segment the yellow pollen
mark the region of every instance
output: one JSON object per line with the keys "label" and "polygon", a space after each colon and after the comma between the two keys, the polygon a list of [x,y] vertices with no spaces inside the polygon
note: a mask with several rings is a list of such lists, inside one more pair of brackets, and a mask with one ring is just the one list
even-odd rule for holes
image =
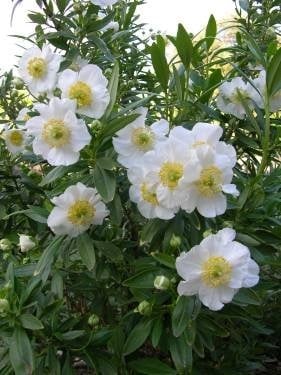
{"label": "yellow pollen", "polygon": [[54,119],[50,119],[50,120],[46,122],[43,126],[42,136],[44,140],[49,146],[54,147],[61,147],[69,143],[71,133],[70,132],[70,131],[62,120]]}
{"label": "yellow pollen", "polygon": [[23,136],[21,132],[22,131],[17,130],[14,130],[10,131],[9,135],[8,135],[10,143],[15,146],[21,146],[23,142]]}
{"label": "yellow pollen", "polygon": [[195,148],[199,146],[207,144],[205,141],[197,141],[191,146]]}
{"label": "yellow pollen", "polygon": [[200,193],[204,196],[209,198],[212,197],[221,191],[221,186],[222,180],[221,171],[215,166],[209,166],[211,167],[204,168],[201,172],[199,180],[195,182],[195,184]]}
{"label": "yellow pollen", "polygon": [[73,99],[77,101],[77,105],[79,108],[89,106],[92,102],[92,91],[89,85],[84,82],[80,81],[77,81],[77,82],[70,86],[68,95],[70,99]]}
{"label": "yellow pollen", "polygon": [[141,187],[141,193],[143,200],[149,203],[154,206],[157,206],[159,204],[157,198],[156,193],[148,189],[146,184],[144,182]]}
{"label": "yellow pollen", "polygon": [[145,127],[135,129],[133,132],[132,137],[132,141],[137,148],[142,151],[147,151],[151,149],[153,145],[154,141],[154,136],[153,132],[149,129],[150,128],[145,126]]}
{"label": "yellow pollen", "polygon": [[46,61],[42,58],[34,57],[28,61],[27,68],[29,74],[34,78],[38,79],[42,78],[46,75],[47,71],[47,65]]}
{"label": "yellow pollen", "polygon": [[91,224],[94,218],[95,214],[95,209],[93,205],[88,202],[90,201],[84,200],[77,200],[68,210],[68,216],[67,214],[68,219],[73,225],[80,226],[87,226]]}
{"label": "yellow pollen", "polygon": [[231,280],[232,267],[230,263],[224,258],[219,256],[215,256],[209,258],[203,265],[203,271],[201,276],[202,280],[207,286],[212,287],[218,287],[226,284]]}
{"label": "yellow pollen", "polygon": [[180,163],[165,162],[162,166],[159,173],[160,179],[163,185],[167,187],[172,190],[177,187],[179,180],[183,175],[183,165]]}

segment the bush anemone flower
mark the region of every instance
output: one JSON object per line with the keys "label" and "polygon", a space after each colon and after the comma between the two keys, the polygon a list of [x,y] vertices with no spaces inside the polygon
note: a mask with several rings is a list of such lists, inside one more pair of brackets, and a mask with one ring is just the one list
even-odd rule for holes
{"label": "bush anemone flower", "polygon": [[49,164],[56,166],[63,165],[67,166],[76,163],[79,158],[79,151],[91,142],[91,137],[83,120],[77,118],[75,114],[75,102],[68,99],[64,99],[52,98],[48,105],[43,104],[39,104],[35,107],[41,116],[36,116],[27,121],[26,125],[27,133],[34,136],[33,145],[33,150],[36,155],[41,155],[47,160]]}
{"label": "bush anemone flower", "polygon": [[47,224],[55,234],[62,235],[67,235],[70,237],[76,237],[88,229],[92,225],[101,225],[104,219],[109,213],[105,205],[102,201],[100,196],[95,188],[90,188],[79,182],[78,183],[67,188],[64,193],[50,200],[55,206],[48,217]]}
{"label": "bush anemone flower", "polygon": [[214,311],[222,309],[225,303],[229,303],[240,288],[244,287],[248,288],[257,284],[259,280],[259,268],[256,262],[251,259],[249,249],[245,246],[238,242],[234,241],[236,233],[233,229],[228,228],[224,228],[216,234],[207,236],[199,245],[195,246],[188,252],[183,252],[176,260],[176,268],[178,273],[184,280],[179,283],[178,288],[179,295],[184,295],[189,296],[198,294],[199,298],[204,305]]}
{"label": "bush anemone flower", "polygon": [[140,158],[148,151],[152,150],[158,142],[167,140],[166,135],[169,130],[169,125],[166,120],[162,119],[154,123],[150,126],[145,126],[145,120],[147,113],[147,108],[141,107],[134,112],[140,115],[131,123],[116,133],[117,137],[113,137],[113,144],[115,151],[119,154],[117,159],[119,163],[128,168],[132,167],[139,163]]}
{"label": "bush anemone flower", "polygon": [[22,130],[16,129],[10,129],[6,128],[3,133],[3,137],[5,141],[7,149],[12,153],[14,154],[22,152],[25,148],[27,139],[26,132]]}
{"label": "bush anemone flower", "polygon": [[62,92],[62,98],[68,98],[74,100],[77,106],[76,112],[83,115],[93,118],[98,119],[102,117],[109,103],[110,97],[107,87],[108,82],[106,78],[99,67],[93,64],[87,64],[86,66],[82,67],[80,71],[76,72],[70,69],[65,69],[60,75],[58,85]]}
{"label": "bush anemone flower", "polygon": [[51,51],[50,47],[45,44],[42,48],[42,51],[39,47],[35,46],[29,49],[24,53],[19,62],[19,71],[20,75],[28,87],[32,94],[36,95],[51,92],[55,87],[57,80],[57,73],[59,69],[62,58],[61,56]]}

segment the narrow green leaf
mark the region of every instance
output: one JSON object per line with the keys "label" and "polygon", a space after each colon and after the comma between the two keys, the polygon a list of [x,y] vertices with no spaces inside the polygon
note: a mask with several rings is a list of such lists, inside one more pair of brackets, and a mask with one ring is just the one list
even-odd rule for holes
{"label": "narrow green leaf", "polygon": [[113,68],[112,73],[112,75],[108,86],[108,90],[110,94],[110,101],[108,106],[104,115],[105,118],[108,118],[113,108],[116,101],[118,89],[119,77],[119,65],[117,61],[116,61]]}
{"label": "narrow green leaf", "polygon": [[192,346],[187,344],[184,339],[183,335],[177,338],[175,337],[171,337],[169,341],[170,353],[176,368],[180,371],[187,369],[191,370],[192,368],[193,357],[192,354]]}
{"label": "narrow green leaf", "polygon": [[33,315],[31,314],[24,314],[20,316],[20,320],[24,328],[32,330],[39,330],[44,328],[44,327],[40,320]]}
{"label": "narrow green leaf", "polygon": [[133,352],[143,345],[143,344],[149,335],[151,330],[152,325],[152,321],[140,321],[132,330],[126,340],[123,351],[124,351],[124,355],[127,355]]}
{"label": "narrow green leaf", "polygon": [[[163,50],[162,46],[163,47],[162,43],[158,42],[160,43],[153,43],[151,47],[150,48],[152,63],[156,76],[163,90],[166,91],[168,86],[169,76],[169,69],[167,61],[165,54],[165,46]],[[159,41],[161,40],[160,38]]]}
{"label": "narrow green leaf", "polygon": [[211,15],[208,21],[208,23],[206,29],[206,34],[205,32],[207,50],[211,49],[210,48],[214,42],[217,32],[217,28],[216,21],[213,15]]}
{"label": "narrow green leaf", "polygon": [[277,91],[281,89],[281,48],[279,48],[273,57],[268,68],[267,73],[267,82],[268,92],[269,96],[270,96],[274,95]]}
{"label": "narrow green leaf", "polygon": [[30,341],[24,329],[17,327],[14,331],[13,335],[11,339],[9,351],[10,360],[14,370],[15,375],[31,375],[33,372],[34,366],[32,349],[31,346]]}
{"label": "narrow green leaf", "polygon": [[95,185],[99,193],[103,199],[106,203],[112,201],[114,197],[116,186],[116,179],[113,172],[103,169],[98,165],[96,165],[94,171],[94,179]]}
{"label": "narrow green leaf", "polygon": [[180,296],[175,307],[172,314],[172,327],[173,335],[176,337],[180,336],[186,328],[191,317],[193,312],[194,306],[194,297]]}
{"label": "narrow green leaf", "polygon": [[96,259],[95,254],[94,243],[87,233],[84,233],[77,237],[76,242],[83,264],[87,267],[89,271],[93,269],[95,267]]}

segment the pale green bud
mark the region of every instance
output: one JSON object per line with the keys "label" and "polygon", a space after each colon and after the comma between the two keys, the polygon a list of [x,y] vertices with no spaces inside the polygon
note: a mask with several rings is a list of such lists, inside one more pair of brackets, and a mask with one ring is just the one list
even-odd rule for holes
{"label": "pale green bud", "polygon": [[152,304],[145,300],[141,302],[140,302],[137,308],[137,311],[142,315],[149,316],[151,314],[152,310]]}
{"label": "pale green bud", "polygon": [[6,238],[5,238],[1,240],[0,241],[0,249],[4,251],[7,251],[11,249],[12,248],[12,244],[10,240]]}
{"label": "pale green bud", "polygon": [[9,310],[9,303],[7,299],[1,298],[0,301],[0,313],[3,313]]}
{"label": "pale green bud", "polygon": [[181,241],[182,242],[180,237],[175,235],[176,234],[173,234],[170,241],[170,246],[173,248],[177,248],[181,245]]}
{"label": "pale green bud", "polygon": [[96,314],[92,314],[88,319],[88,322],[89,326],[94,327],[98,325],[100,320],[98,316]]}
{"label": "pale green bud", "polygon": [[156,277],[154,281],[154,287],[159,290],[165,290],[169,289],[170,284],[170,280],[165,276],[164,275],[160,275]]}

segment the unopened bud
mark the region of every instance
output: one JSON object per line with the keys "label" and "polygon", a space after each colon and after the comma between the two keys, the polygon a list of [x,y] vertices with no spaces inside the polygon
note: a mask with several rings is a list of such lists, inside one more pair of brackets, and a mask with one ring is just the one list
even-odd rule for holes
{"label": "unopened bud", "polygon": [[7,299],[1,298],[0,301],[0,313],[3,313],[9,310],[9,303]]}
{"label": "unopened bud", "polygon": [[149,316],[151,314],[152,310],[152,304],[145,300],[141,302],[140,302],[137,308],[137,311],[142,315]]}
{"label": "unopened bud", "polygon": [[204,231],[203,236],[203,238],[205,238],[212,234],[212,229],[207,229],[209,230]]}
{"label": "unopened bud", "polygon": [[173,234],[170,241],[170,246],[173,248],[177,248],[181,245],[181,241],[182,242],[180,237],[175,235],[176,234]]}
{"label": "unopened bud", "polygon": [[165,290],[169,289],[170,284],[170,280],[165,276],[164,275],[160,275],[156,277],[154,281],[154,287],[159,290]]}
{"label": "unopened bud", "polygon": [[88,319],[88,322],[89,326],[94,327],[98,325],[100,320],[98,316],[96,314],[92,314]]}
{"label": "unopened bud", "polygon": [[23,89],[24,85],[24,81],[20,78],[19,77],[15,77],[13,80],[13,85],[16,89],[21,90],[19,89]]}
{"label": "unopened bud", "polygon": [[32,241],[31,237],[27,235],[21,234],[19,236],[19,244],[21,251],[22,252],[26,252],[35,247],[36,245],[34,241]]}
{"label": "unopened bud", "polygon": [[3,238],[5,239],[0,240],[0,249],[4,251],[7,251],[11,249],[12,248],[12,244],[9,239]]}

